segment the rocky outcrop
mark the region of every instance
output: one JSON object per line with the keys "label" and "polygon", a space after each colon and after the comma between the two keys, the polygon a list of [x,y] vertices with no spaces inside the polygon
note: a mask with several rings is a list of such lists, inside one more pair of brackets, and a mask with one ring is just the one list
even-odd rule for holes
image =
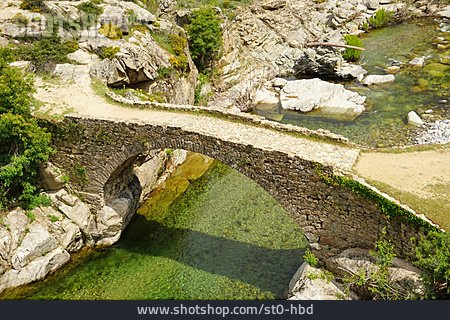
{"label": "rocky outcrop", "polygon": [[[133,171],[128,173],[135,179],[129,179],[119,176],[118,184],[108,189],[115,191],[108,193],[103,206],[99,209],[87,204],[77,196],[66,191],[60,181],[61,171],[51,163],[41,167],[41,176],[45,178],[43,185],[47,190],[47,194],[52,201],[52,207],[39,207],[27,212],[21,209],[13,210],[0,219],[0,292],[44,278],[48,274],[55,271],[66,263],[70,257],[70,253],[76,252],[86,247],[98,247],[109,246],[118,241],[121,235],[136,211],[139,204],[150,192],[167,178],[186,158],[186,152],[175,150],[171,157],[164,151],[156,150],[143,159],[138,161]],[[122,181],[131,181],[123,185]]]}
{"label": "rocky outcrop", "polygon": [[331,114],[337,114],[352,117],[360,115],[364,110],[365,97],[345,89],[342,85],[329,83],[319,79],[307,79],[303,80],[289,81],[283,88],[280,93],[281,106],[285,109],[292,110],[298,110],[304,112],[309,112],[316,109],[322,113]]}
{"label": "rocky outcrop", "polygon": [[[357,276],[359,272],[363,272],[369,277],[370,274],[378,270],[375,258],[369,254],[369,250],[356,248],[348,249],[336,256],[326,259],[326,268],[332,272],[336,277],[343,278],[351,276]],[[392,266],[388,267],[389,277],[389,282],[391,287],[402,295],[406,295],[414,293],[419,293],[423,291],[423,285],[420,279],[421,274],[421,270],[413,266],[403,259],[394,258],[392,262]],[[358,288],[358,286],[353,286],[353,290],[363,296],[368,295],[364,288]]]}
{"label": "rocky outcrop", "polygon": [[[87,44],[90,49],[95,51],[100,48],[113,47],[121,48],[113,59],[105,59],[97,64],[93,65],[90,72],[91,76],[102,79],[111,87],[136,86],[150,93],[156,93],[160,94],[165,98],[166,102],[178,104],[194,104],[194,93],[198,72],[190,57],[187,46],[184,53],[187,62],[186,70],[180,71],[173,64],[176,59],[173,55],[159,46],[153,38],[150,33],[142,33],[136,30],[132,36],[125,40],[116,41],[112,44],[104,45],[92,40],[88,40]],[[168,73],[161,77],[161,70],[166,70]],[[179,29],[175,29],[180,32],[183,37],[183,31]]]}
{"label": "rocky outcrop", "polygon": [[25,214],[25,211],[18,209],[14,210],[7,214],[0,226],[0,292],[8,288],[16,287],[33,281],[42,279],[49,273],[54,271],[63,265],[68,261],[70,256],[69,252],[73,252],[81,249],[80,240],[82,242],[78,228],[66,228],[71,223],[69,219],[65,218],[58,212],[51,208],[38,208]]}

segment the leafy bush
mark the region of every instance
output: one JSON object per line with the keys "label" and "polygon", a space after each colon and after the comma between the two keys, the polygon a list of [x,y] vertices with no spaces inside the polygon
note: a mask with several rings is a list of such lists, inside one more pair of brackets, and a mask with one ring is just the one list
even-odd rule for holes
{"label": "leafy bush", "polygon": [[53,151],[50,147],[50,134],[40,127],[30,115],[33,87],[31,78],[23,76],[21,72],[9,66],[4,59],[0,59],[0,180],[0,210],[12,205],[21,205],[27,209],[42,204],[48,204],[48,200],[38,195],[37,181],[38,177],[37,171],[40,164],[48,160],[48,156]]}
{"label": "leafy bush", "polygon": [[381,28],[385,26],[392,21],[393,17],[393,13],[384,9],[381,9],[376,12],[374,16],[369,19],[369,25],[374,28],[376,29]]}
{"label": "leafy bush", "polygon": [[103,13],[103,8],[98,6],[99,3],[100,2],[91,0],[92,1],[86,2],[85,2],[77,6],[78,9],[86,14],[99,15]]}
{"label": "leafy bush", "polygon": [[60,37],[54,33],[48,37],[44,37],[29,44],[20,45],[13,50],[15,56],[20,59],[31,61],[36,68],[37,71],[45,71],[56,64],[68,62],[67,54],[74,52],[78,49],[78,45],[76,41],[61,41]]}
{"label": "leafy bush", "polygon": [[426,237],[422,236],[415,248],[416,260],[415,265],[425,271],[422,276],[426,289],[426,294],[425,298],[430,299],[450,299],[450,234],[437,231],[432,231]]}
{"label": "leafy bush", "polygon": [[97,53],[101,59],[113,59],[115,56],[120,50],[120,48],[118,47],[103,47],[97,51]]}
{"label": "leafy bush", "polygon": [[121,31],[120,27],[111,23],[107,23],[107,24],[101,26],[100,30],[99,28],[99,33],[113,40],[118,40],[122,38],[123,36],[122,29]]}
{"label": "leafy bush", "polygon": [[25,10],[30,10],[34,12],[40,13],[43,12],[47,12],[49,11],[43,0],[23,0],[21,4],[20,5],[20,9]]}
{"label": "leafy bush", "polygon": [[24,26],[28,24],[29,20],[22,14],[21,13],[17,13],[11,20],[12,23],[19,25],[24,25]]}
{"label": "leafy bush", "polygon": [[192,13],[191,22],[187,27],[192,58],[199,69],[202,70],[209,66],[213,62],[220,50],[222,45],[222,40],[221,19],[213,8],[204,8],[195,11]]}
{"label": "leafy bush", "polygon": [[318,267],[319,265],[319,261],[316,256],[312,253],[310,249],[307,249],[304,254],[303,257],[304,261],[310,265],[310,266],[314,267]]}
{"label": "leafy bush", "polygon": [[[360,59],[362,51],[355,49],[346,49],[343,54],[343,58],[348,61],[357,61]],[[355,35],[346,35],[344,38],[347,45],[361,47],[364,45],[363,44],[359,37]]]}

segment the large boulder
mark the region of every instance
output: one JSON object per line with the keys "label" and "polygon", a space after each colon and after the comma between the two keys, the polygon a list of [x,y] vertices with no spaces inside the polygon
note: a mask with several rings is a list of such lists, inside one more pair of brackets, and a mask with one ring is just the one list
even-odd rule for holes
{"label": "large boulder", "polygon": [[49,196],[51,198],[53,205],[59,209],[63,214],[77,225],[86,237],[90,240],[88,244],[93,244],[92,240],[92,236],[96,234],[96,223],[94,218],[90,211],[90,208],[76,196],[69,194],[65,190],[61,190],[55,193],[50,193]]}
{"label": "large boulder", "polygon": [[360,115],[365,110],[364,103],[366,98],[354,92],[345,89],[343,85],[330,83],[316,78],[317,79],[308,79],[289,81],[283,88],[280,93],[281,106],[285,109],[290,110],[297,110],[303,112],[309,112],[316,109],[327,114],[334,114],[352,117]]}
{"label": "large boulder", "polygon": [[300,267],[289,284],[288,300],[339,300],[344,298],[345,296],[344,292],[323,272],[325,271],[312,267],[305,262]]}
{"label": "large boulder", "polygon": [[48,162],[40,167],[39,170],[42,185],[44,189],[52,191],[61,189],[64,187],[63,176],[63,175],[59,169],[54,165],[50,162]]}
{"label": "large boulder", "polygon": [[13,268],[18,270],[24,267],[31,261],[51,251],[57,247],[57,242],[48,231],[47,229],[37,222],[35,221],[29,226],[29,231],[24,238],[22,242],[13,255],[11,260]]}

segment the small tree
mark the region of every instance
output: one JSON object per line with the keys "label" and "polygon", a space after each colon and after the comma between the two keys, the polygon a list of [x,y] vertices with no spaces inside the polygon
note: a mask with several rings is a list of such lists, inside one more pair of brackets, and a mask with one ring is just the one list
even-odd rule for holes
{"label": "small tree", "polygon": [[0,210],[11,205],[21,205],[26,208],[42,204],[41,199],[38,195],[37,181],[38,177],[38,166],[47,159],[52,150],[50,146],[50,135],[32,119],[30,109],[32,98],[33,86],[31,78],[26,77],[19,71],[9,66],[4,58],[0,58],[0,183]]}
{"label": "small tree", "polygon": [[197,67],[201,70],[207,68],[216,57],[220,50],[222,45],[222,40],[221,19],[213,8],[203,8],[193,12],[191,19],[191,22],[188,26],[189,42],[191,51],[191,55]]}

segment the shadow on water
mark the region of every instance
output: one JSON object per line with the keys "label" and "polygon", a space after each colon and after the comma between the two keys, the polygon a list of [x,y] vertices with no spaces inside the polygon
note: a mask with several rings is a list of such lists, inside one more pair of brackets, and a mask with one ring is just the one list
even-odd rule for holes
{"label": "shadow on water", "polygon": [[[165,226],[155,221],[151,221],[138,214],[127,230],[118,246],[128,251],[144,255],[161,256],[209,273],[220,275],[256,286],[264,291],[271,291],[278,297],[282,297],[286,292],[288,284],[294,272],[302,263],[303,248],[295,249],[270,249],[235,240],[210,235],[190,229],[182,229]],[[293,260],[292,257],[299,257]]]}

